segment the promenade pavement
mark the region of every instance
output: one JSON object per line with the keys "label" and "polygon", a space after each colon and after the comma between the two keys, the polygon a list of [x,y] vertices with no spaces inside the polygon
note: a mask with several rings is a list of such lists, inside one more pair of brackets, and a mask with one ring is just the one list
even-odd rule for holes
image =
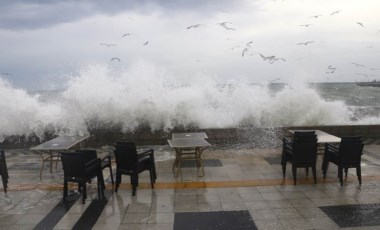
{"label": "promenade pavement", "polygon": [[[0,189],[0,229],[150,229],[272,229],[380,229],[380,145],[365,145],[362,161],[362,170],[363,184],[359,186],[355,170],[351,168],[343,186],[339,184],[337,176],[337,167],[331,163],[325,180],[322,176],[321,167],[322,157],[318,156],[317,184],[313,183],[312,177],[307,178],[304,169],[298,169],[298,184],[294,186],[290,166],[283,180],[280,162],[281,148],[262,149],[256,148],[210,148],[204,151],[205,169],[205,176],[199,177],[195,166],[192,161],[185,161],[179,175],[175,177],[171,169],[174,159],[174,152],[167,146],[149,146],[154,148],[158,178],[154,189],[150,188],[148,171],[140,174],[137,196],[132,196],[128,176],[122,176],[122,184],[117,194],[113,191],[108,170],[103,171],[106,182],[106,199],[98,200],[96,183],[89,184],[88,195],[85,205],[78,194],[72,195],[66,204],[62,203],[63,172],[60,162],[51,174],[47,165],[40,180],[41,158],[39,154],[25,149],[5,149],[9,178],[9,191],[5,193]],[[112,153],[112,146],[105,146],[97,149],[99,155]]]}

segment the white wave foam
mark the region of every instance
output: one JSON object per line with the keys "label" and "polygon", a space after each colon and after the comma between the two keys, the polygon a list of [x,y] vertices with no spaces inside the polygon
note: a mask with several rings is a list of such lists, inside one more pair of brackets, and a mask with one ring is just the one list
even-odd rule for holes
{"label": "white wave foam", "polygon": [[[202,128],[218,128],[252,126],[267,126],[330,125],[353,124],[350,118],[353,114],[342,101],[327,101],[322,99],[316,91],[304,85],[288,86],[276,93],[271,92],[267,86],[253,85],[233,80],[221,85],[211,76],[201,75],[195,76],[196,80],[191,81],[174,77],[156,66],[139,61],[127,70],[116,70],[103,66],[91,66],[82,71],[80,75],[69,80],[67,86],[59,100],[49,101],[41,100],[39,95],[32,96],[23,90],[14,88],[8,83],[0,79],[0,105],[2,109],[0,116],[0,135],[15,135],[35,133],[40,136],[47,128],[51,127],[59,132],[78,133],[86,133],[90,121],[121,123],[124,131],[132,131],[142,124],[149,125],[152,130],[162,129],[169,129],[179,126],[196,126]],[[370,117],[355,123],[379,123],[379,117]]]}

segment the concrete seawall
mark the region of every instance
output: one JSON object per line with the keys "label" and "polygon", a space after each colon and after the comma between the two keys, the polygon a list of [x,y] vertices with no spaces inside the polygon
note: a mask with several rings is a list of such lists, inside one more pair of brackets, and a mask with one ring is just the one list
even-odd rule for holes
{"label": "concrete seawall", "polygon": [[[207,133],[209,142],[214,145],[219,146],[238,146],[261,147],[266,147],[281,146],[282,137],[288,134],[287,130],[292,129],[302,129],[309,130],[318,129],[337,136],[347,136],[360,135],[365,139],[380,139],[380,125],[344,125],[340,126],[310,126],[288,127],[278,127],[274,128],[266,127],[231,128],[215,129],[178,129],[167,131],[159,131],[153,132],[146,128],[142,128],[134,132],[125,133],[116,128],[109,129],[105,128],[99,128],[90,130],[90,137],[87,142],[87,146],[92,146],[113,145],[118,140],[128,140],[136,142],[139,145],[163,145],[167,144],[167,140],[171,138],[171,132],[192,132],[203,131]],[[18,136],[6,137],[2,143],[0,148],[28,148],[50,139],[54,138],[54,135],[45,135],[44,139],[33,136]]]}
{"label": "concrete seawall", "polygon": [[152,132],[149,130],[140,130],[133,133],[125,133],[99,129],[91,131],[91,138],[89,141],[94,145],[113,144],[117,140],[130,140],[134,141],[140,145],[158,145],[167,144],[167,140],[171,138],[171,132],[192,132],[203,131],[207,133],[209,142],[214,145],[222,146],[245,145],[256,147],[264,147],[277,146],[281,145],[282,137],[288,134],[287,130],[292,129],[302,129],[309,130],[318,129],[337,136],[349,136],[360,135],[365,139],[380,139],[380,125],[354,125],[350,126],[346,125],[340,126],[308,126],[265,128],[261,127],[237,128],[209,129],[177,129],[166,132],[162,131]]}

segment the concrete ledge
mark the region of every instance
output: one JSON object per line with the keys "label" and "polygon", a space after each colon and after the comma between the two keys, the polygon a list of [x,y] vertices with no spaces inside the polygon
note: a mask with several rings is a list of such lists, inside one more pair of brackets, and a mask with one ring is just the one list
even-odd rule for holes
{"label": "concrete ledge", "polygon": [[[153,132],[148,128],[141,128],[133,132],[123,132],[118,128],[99,128],[90,130],[90,138],[87,142],[87,146],[93,146],[112,145],[119,140],[128,140],[136,142],[139,145],[163,145],[167,144],[167,139],[171,139],[171,132],[192,132],[203,131],[207,133],[209,142],[214,145],[219,146],[236,146],[234,145],[253,147],[271,147],[280,146],[282,137],[286,134],[288,129],[305,129],[309,130],[318,129],[337,136],[345,136],[360,135],[365,139],[380,139],[380,125],[341,125],[339,126],[308,126],[286,127],[257,127],[235,128],[211,129],[198,129],[194,128],[184,129],[177,129],[166,131],[162,130]],[[5,138],[0,148],[28,148],[53,138],[54,134],[47,134],[41,138],[34,136],[10,136]]]}

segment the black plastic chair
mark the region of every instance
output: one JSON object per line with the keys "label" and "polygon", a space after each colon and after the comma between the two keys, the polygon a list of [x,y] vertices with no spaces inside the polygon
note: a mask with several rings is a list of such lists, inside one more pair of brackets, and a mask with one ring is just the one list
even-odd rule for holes
{"label": "black plastic chair", "polygon": [[325,152],[322,165],[322,170],[325,179],[328,167],[330,161],[331,162],[338,166],[338,176],[341,187],[343,184],[343,168],[345,171],[345,176],[347,179],[348,169],[351,168],[356,168],[356,172],[360,186],[362,182],[361,177],[361,157],[363,153],[364,143],[360,136],[356,136],[352,137],[342,137],[340,142],[339,147],[329,144],[325,144]]}
{"label": "black plastic chair", "polygon": [[[109,168],[110,172],[111,182],[113,186],[114,182],[112,170],[112,167],[111,156],[112,155],[108,154],[101,158],[101,167],[103,171],[105,168]],[[96,150],[85,149],[83,150],[76,150],[76,152],[80,153],[85,158],[87,162],[97,158],[97,154]]]}
{"label": "black plastic chair", "polygon": [[290,141],[283,137],[283,146],[281,164],[282,166],[283,176],[285,179],[287,161],[288,162],[289,160],[292,164],[292,172],[294,181],[294,185],[296,185],[297,175],[297,168],[306,168],[306,174],[308,177],[308,168],[311,166],[314,180],[314,183],[317,183],[316,174],[316,170],[317,148],[318,146],[317,141],[317,137],[313,131],[309,131],[305,132],[295,132],[293,137],[293,141]]}
{"label": "black plastic chair", "polygon": [[134,142],[117,142],[115,146],[114,152],[116,161],[116,180],[115,191],[117,192],[120,184],[122,175],[129,175],[132,186],[132,195],[135,196],[138,185],[138,177],[140,173],[146,170],[149,170],[150,174],[151,187],[154,188],[154,184],[157,178],[156,174],[154,158],[154,149],[149,149],[139,152],[137,151],[136,146]]}
{"label": "black plastic chair", "polygon": [[104,191],[105,187],[104,182],[101,166],[101,160],[98,158],[92,159],[94,160],[89,161],[80,154],[73,152],[68,153],[61,153],[61,157],[64,173],[64,185],[63,198],[64,202],[68,196],[68,182],[78,183],[78,191],[82,193],[83,205],[85,202],[86,197],[87,199],[87,195],[86,182],[97,176],[97,181],[98,193],[99,199],[104,198]]}
{"label": "black plastic chair", "polygon": [[5,193],[7,192],[9,175],[8,176],[8,171],[6,163],[5,155],[4,150],[1,149],[0,152],[0,174],[2,178],[3,188]]}

